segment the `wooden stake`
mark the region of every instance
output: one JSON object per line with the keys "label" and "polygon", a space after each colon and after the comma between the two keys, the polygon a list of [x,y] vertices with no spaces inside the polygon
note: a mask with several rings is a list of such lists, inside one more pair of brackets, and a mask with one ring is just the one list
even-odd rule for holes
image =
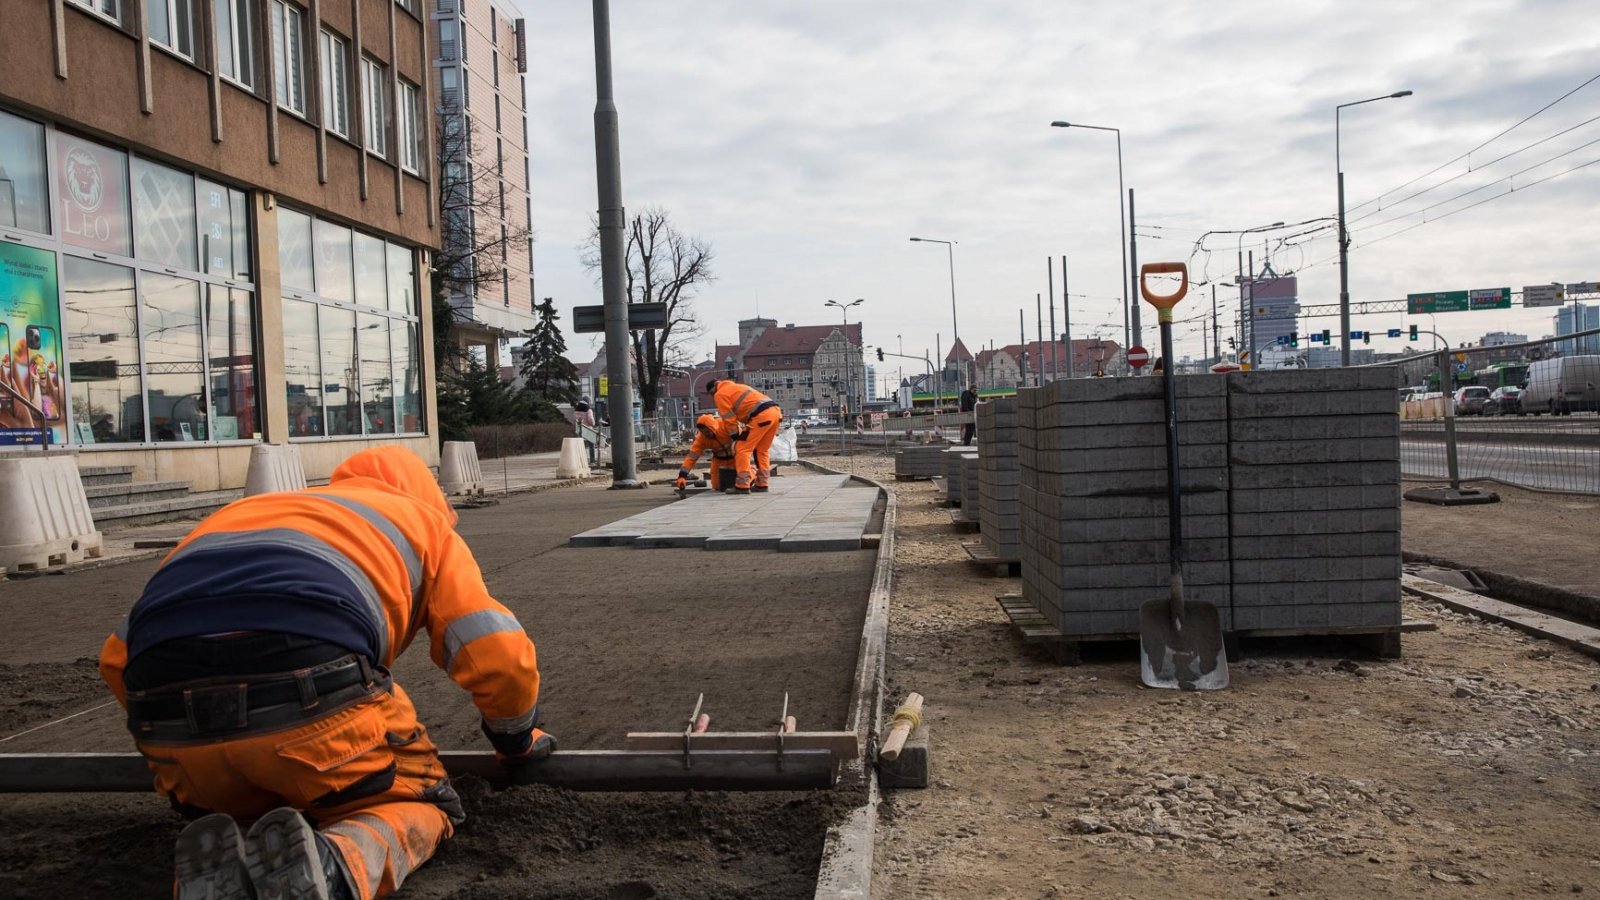
{"label": "wooden stake", "polygon": [[895,760],[899,755],[905,742],[913,731],[921,724],[921,715],[924,699],[920,693],[912,692],[908,696],[904,704],[897,709],[892,719],[892,726],[879,752],[880,758],[889,761]]}

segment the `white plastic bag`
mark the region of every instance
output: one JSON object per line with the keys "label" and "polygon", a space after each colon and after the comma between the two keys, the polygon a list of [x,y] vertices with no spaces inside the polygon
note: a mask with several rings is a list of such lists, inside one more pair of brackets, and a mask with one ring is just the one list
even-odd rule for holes
{"label": "white plastic bag", "polygon": [[770,449],[770,458],[772,462],[794,463],[798,461],[796,432],[794,426],[786,423],[781,427],[774,439]]}

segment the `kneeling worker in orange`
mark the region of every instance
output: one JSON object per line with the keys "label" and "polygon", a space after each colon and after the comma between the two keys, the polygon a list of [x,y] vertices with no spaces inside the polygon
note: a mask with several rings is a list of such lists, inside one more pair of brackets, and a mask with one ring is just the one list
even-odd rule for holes
{"label": "kneeling worker in orange", "polygon": [[[400,447],[363,450],[336,468],[327,487],[254,496],[231,504],[204,521],[162,562],[122,627],[106,641],[99,660],[102,677],[126,707],[128,726],[155,776],[155,787],[193,821],[176,840],[176,896],[181,900],[370,900],[392,894],[464,819],[463,807],[406,693],[390,679],[389,666],[424,629],[432,660],[473,697],[485,735],[508,766],[549,756],[556,741],[537,727],[539,679],[534,646],[514,616],[489,595],[471,551],[454,530],[456,517],[422,459]],[[237,821],[255,823],[243,834]]]}
{"label": "kneeling worker in orange", "polygon": [[[771,473],[770,450],[782,419],[782,413],[778,403],[760,392],[731,380],[711,380],[705,388],[713,397],[716,408],[723,418],[737,422],[748,429],[748,438],[742,438],[740,452],[735,457],[737,471],[735,489],[740,493],[768,491]],[[752,452],[754,457],[754,472],[750,472]]]}
{"label": "kneeling worker in orange", "polygon": [[732,421],[709,413],[698,416],[696,420],[696,436],[677,474],[676,487],[680,489],[685,487],[701,455],[711,453],[710,484],[713,490],[722,491],[734,487],[736,482],[736,452],[743,452],[748,460],[750,452],[748,447],[740,448],[738,443],[745,430]]}

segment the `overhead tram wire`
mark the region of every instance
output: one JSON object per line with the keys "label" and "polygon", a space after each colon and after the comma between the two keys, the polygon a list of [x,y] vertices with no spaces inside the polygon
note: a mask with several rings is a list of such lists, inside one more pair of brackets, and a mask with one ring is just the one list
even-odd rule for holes
{"label": "overhead tram wire", "polygon": [[1348,209],[1353,210],[1376,203],[1380,203],[1385,197],[1420,181],[1463,159],[1468,159],[1472,154],[1505,136],[1600,79],[1599,73],[1544,106],[1471,149],[1398,186],[1383,192]]}

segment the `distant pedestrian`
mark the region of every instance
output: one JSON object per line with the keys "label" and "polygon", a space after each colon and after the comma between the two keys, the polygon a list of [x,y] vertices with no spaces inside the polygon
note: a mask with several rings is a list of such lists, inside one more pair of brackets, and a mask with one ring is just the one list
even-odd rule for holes
{"label": "distant pedestrian", "polygon": [[978,400],[978,396],[969,385],[961,394],[959,400],[959,409],[961,413],[966,414],[970,413],[972,417],[970,421],[962,422],[962,444],[970,446],[975,433],[975,410]]}
{"label": "distant pedestrian", "polygon": [[584,425],[591,428],[595,427],[595,418],[593,410],[588,397],[582,397],[574,404],[575,420],[577,424]]}

